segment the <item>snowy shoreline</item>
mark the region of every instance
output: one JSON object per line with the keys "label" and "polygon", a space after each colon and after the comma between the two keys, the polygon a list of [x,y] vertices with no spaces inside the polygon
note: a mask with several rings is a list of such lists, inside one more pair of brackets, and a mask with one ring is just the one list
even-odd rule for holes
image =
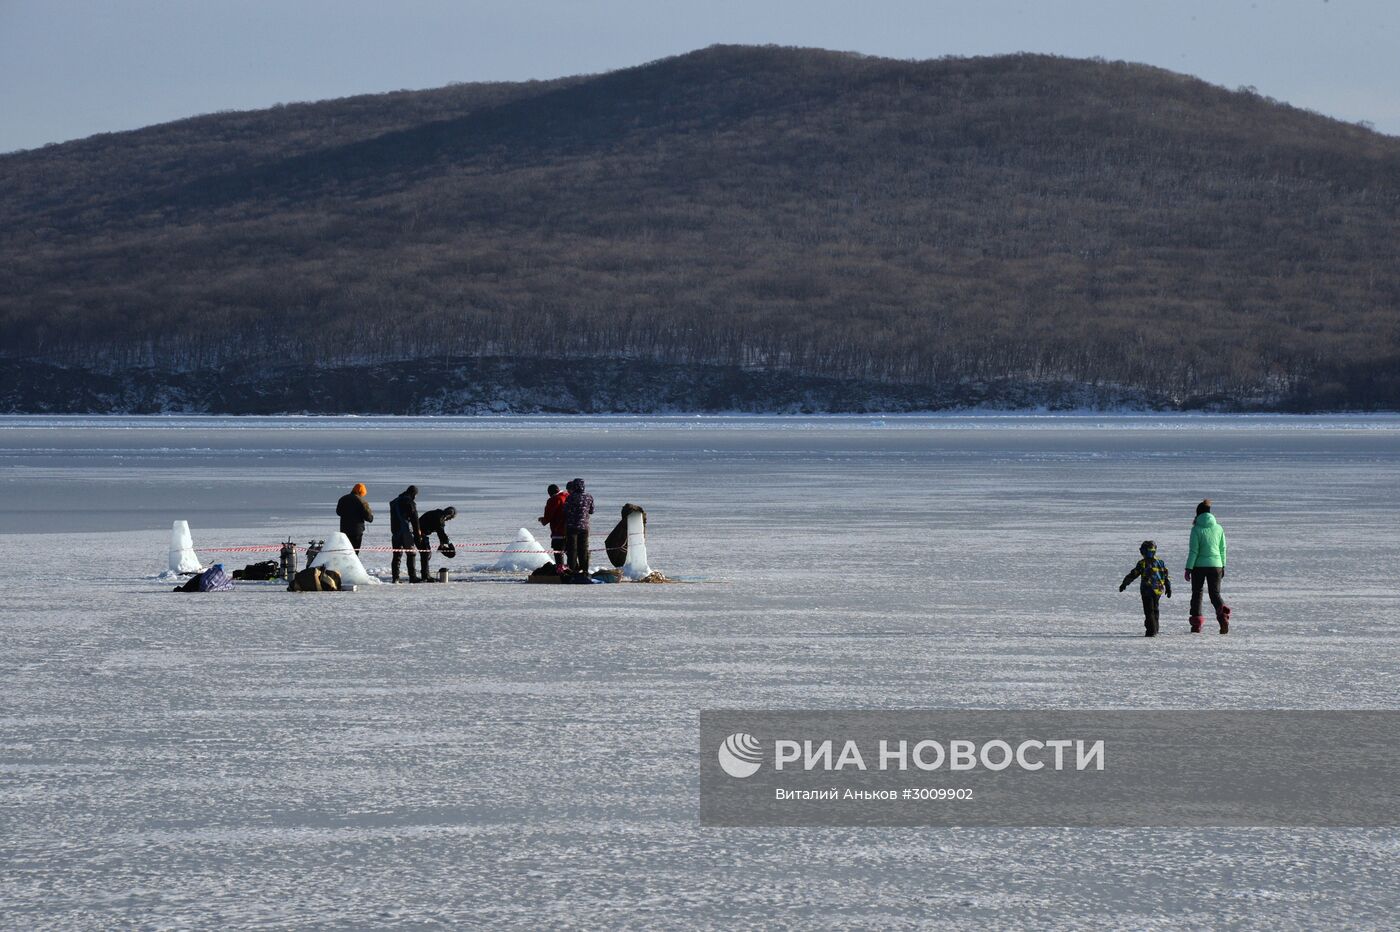
{"label": "snowy shoreline", "polygon": [[1283,430],[1400,429],[1400,413],[1280,413],[1146,412],[1131,410],[1003,411],[967,409],[924,413],[767,414],[746,412],[711,412],[684,414],[465,414],[421,415],[295,414],[211,414],[189,413],[149,414],[0,414],[0,429],[133,429],[156,428],[303,430],[311,429],[504,430],[542,428],[651,430],[657,428],[757,429],[770,430],[838,428],[845,429],[955,429],[978,430],[1008,429],[1203,430]]}

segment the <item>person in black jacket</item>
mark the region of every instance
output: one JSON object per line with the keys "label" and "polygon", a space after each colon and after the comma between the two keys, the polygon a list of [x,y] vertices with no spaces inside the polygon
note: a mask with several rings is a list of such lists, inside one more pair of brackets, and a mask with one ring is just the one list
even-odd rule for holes
{"label": "person in black jacket", "polygon": [[412,553],[419,549],[418,540],[422,537],[416,503],[417,486],[411,485],[390,503],[391,532],[394,551],[391,563],[392,583],[400,583],[400,559],[407,555],[407,569],[410,583],[417,583],[416,568]]}
{"label": "person in black jacket", "polygon": [[420,535],[417,544],[420,551],[421,571],[422,582],[435,582],[428,572],[432,548],[427,535],[435,533],[441,545],[448,546],[450,542],[445,530],[445,524],[456,516],[456,509],[450,506],[442,509],[436,509],[425,512],[421,515],[419,523]]}
{"label": "person in black jacket", "polygon": [[366,523],[372,523],[374,519],[372,510],[365,497],[367,490],[363,483],[357,483],[350,492],[339,499],[336,508],[336,512],[340,519],[340,529],[348,538],[356,554],[360,551]]}

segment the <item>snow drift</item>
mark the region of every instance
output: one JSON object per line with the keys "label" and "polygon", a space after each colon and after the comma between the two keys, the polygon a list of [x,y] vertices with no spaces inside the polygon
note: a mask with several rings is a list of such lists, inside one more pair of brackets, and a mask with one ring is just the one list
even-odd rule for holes
{"label": "snow drift", "polygon": [[328,537],[325,545],[308,568],[316,567],[333,570],[339,574],[343,585],[379,584],[380,580],[367,572],[344,532],[336,532]]}
{"label": "snow drift", "polygon": [[175,520],[173,524],[168,555],[168,564],[170,571],[180,574],[199,573],[202,567],[193,547],[191,532],[187,520]]}
{"label": "snow drift", "polygon": [[522,527],[518,531],[515,539],[493,564],[477,568],[506,572],[532,571],[553,560],[553,556],[533,535],[528,529]]}

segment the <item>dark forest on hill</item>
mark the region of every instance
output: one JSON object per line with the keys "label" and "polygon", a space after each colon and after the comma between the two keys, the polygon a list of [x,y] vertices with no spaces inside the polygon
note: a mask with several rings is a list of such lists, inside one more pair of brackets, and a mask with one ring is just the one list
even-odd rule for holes
{"label": "dark forest on hill", "polygon": [[[414,370],[437,372],[431,386],[364,394],[363,410],[462,410],[627,410],[628,378],[637,371],[699,408],[921,409],[956,404],[1094,404],[1287,409],[1400,408],[1400,139],[1148,66],[1029,55],[905,62],[811,49],[716,47],[618,72],[546,82],[456,86],[215,115],[0,156],[0,410],[333,410],[342,402],[285,394],[189,389],[224,372],[257,386],[260,373],[330,372],[350,385]],[[572,366],[578,390],[550,393],[552,371]]]}

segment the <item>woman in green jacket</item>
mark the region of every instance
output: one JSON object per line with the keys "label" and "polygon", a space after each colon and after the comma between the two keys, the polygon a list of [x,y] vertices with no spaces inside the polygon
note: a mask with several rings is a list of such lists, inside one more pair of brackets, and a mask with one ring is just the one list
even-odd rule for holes
{"label": "woman in green jacket", "polygon": [[1190,626],[1193,633],[1200,633],[1205,619],[1201,613],[1203,588],[1207,590],[1215,612],[1221,634],[1228,634],[1231,609],[1224,603],[1220,590],[1227,560],[1227,545],[1224,530],[1211,513],[1211,501],[1207,498],[1197,506],[1195,519],[1190,536],[1185,576],[1192,586]]}

